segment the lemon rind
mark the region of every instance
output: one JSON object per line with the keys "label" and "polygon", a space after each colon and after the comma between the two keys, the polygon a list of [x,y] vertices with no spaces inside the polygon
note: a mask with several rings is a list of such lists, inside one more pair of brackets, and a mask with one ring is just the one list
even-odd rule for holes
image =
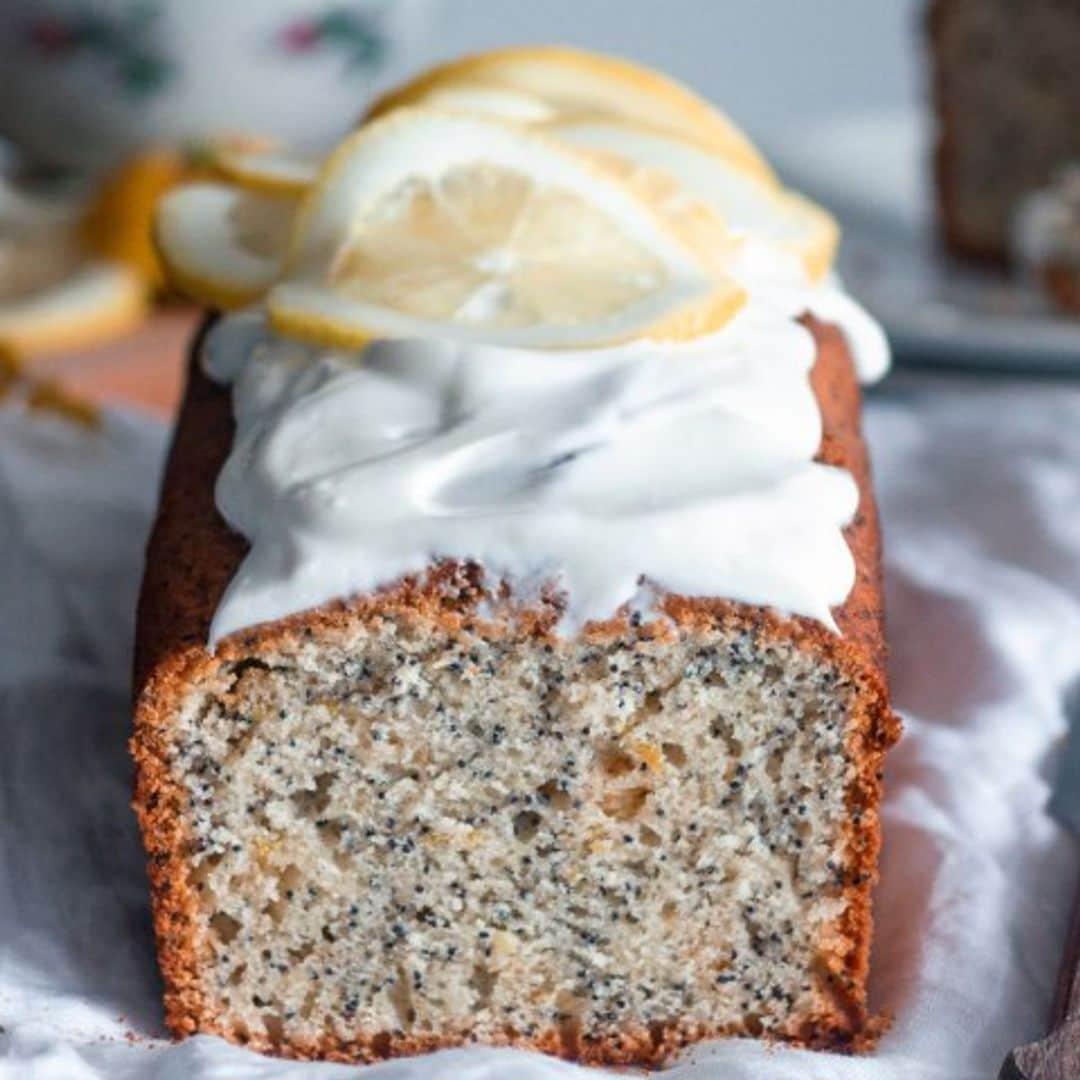
{"label": "lemon rind", "polygon": [[[230,274],[211,264],[209,260],[195,264],[186,260],[178,251],[175,239],[183,230],[181,205],[183,200],[191,198],[193,188],[210,188],[220,192],[233,192],[238,200],[248,194],[260,197],[266,194],[223,184],[206,183],[178,188],[159,203],[153,226],[152,239],[172,287],[193,300],[221,310],[232,310],[250,305],[262,297],[278,277],[283,265],[282,261],[261,260],[243,251],[238,254],[247,265],[246,272]],[[259,262],[265,263],[261,274],[258,267]],[[170,220],[170,214],[182,221]],[[284,198],[281,211],[285,212]]]}
{"label": "lemon rind", "polygon": [[305,176],[287,175],[283,172],[275,172],[272,168],[260,167],[256,160],[275,156],[288,160],[288,152],[242,151],[225,150],[218,153],[214,162],[215,169],[224,180],[246,190],[271,196],[302,196],[311,186],[319,172],[319,163],[312,161],[310,174]]}
{"label": "lemon rind", "polygon": [[397,108],[418,104],[428,94],[441,87],[469,82],[484,86],[486,80],[498,87],[498,70],[518,60],[546,62],[609,78],[613,83],[627,84],[668,105],[673,115],[681,115],[686,121],[675,128],[699,145],[723,156],[766,183],[777,184],[775,174],[765,158],[746,135],[722,112],[684,84],[658,72],[614,56],[559,45],[513,46],[465,56],[430,69],[409,82],[377,97],[364,117],[371,120]]}

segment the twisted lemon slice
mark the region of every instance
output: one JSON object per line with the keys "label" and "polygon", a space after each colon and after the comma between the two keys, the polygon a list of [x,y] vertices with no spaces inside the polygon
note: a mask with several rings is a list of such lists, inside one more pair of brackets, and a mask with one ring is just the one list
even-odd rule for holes
{"label": "twisted lemon slice", "polygon": [[776,184],[773,172],[749,139],[720,111],[685,86],[661,74],[616,57],[558,46],[507,48],[467,57],[434,68],[377,100],[368,114],[375,117],[401,106],[421,104],[448,105],[489,113],[517,122],[538,123],[578,118],[622,120],[680,136],[729,161],[732,165],[768,184]]}
{"label": "twisted lemon slice", "polygon": [[197,170],[180,151],[169,149],[149,149],[123,162],[106,177],[96,190],[81,224],[81,237],[86,250],[99,258],[127,266],[144,281],[150,290],[160,290],[164,283],[164,272],[153,246],[151,233],[155,205],[171,188],[197,178]]}
{"label": "twisted lemon slice", "polygon": [[581,148],[613,154],[649,170],[659,170],[674,178],[683,191],[711,206],[735,234],[750,235],[792,252],[801,260],[810,278],[817,281],[832,265],[839,239],[839,228],[827,212],[796,193],[765,184],[731,163],[727,158],[707,151],[680,137],[613,120],[572,120],[554,124],[549,130],[560,139]]}
{"label": "twisted lemon slice", "polygon": [[743,301],[741,290],[692,251],[647,199],[570,149],[519,126],[468,114],[404,108],[364,127],[341,146],[328,161],[297,216],[285,273],[267,296],[270,319],[281,332],[341,347],[356,347],[375,337],[428,336],[538,348],[588,347],[638,338],[689,338],[721,327]]}
{"label": "twisted lemon slice", "polygon": [[281,270],[296,202],[292,197],[264,195],[222,183],[201,183],[179,188],[166,195],[158,205],[155,221],[155,242],[173,284],[192,298],[213,307],[228,309],[243,306],[258,299],[277,278]]}

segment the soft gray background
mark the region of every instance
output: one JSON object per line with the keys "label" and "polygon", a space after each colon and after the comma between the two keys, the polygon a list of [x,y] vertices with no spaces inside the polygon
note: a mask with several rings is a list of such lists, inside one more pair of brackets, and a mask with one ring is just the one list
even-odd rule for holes
{"label": "soft gray background", "polygon": [[684,79],[721,105],[755,138],[771,149],[803,121],[833,112],[900,105],[922,100],[924,79],[919,46],[924,0],[443,0],[416,65],[501,44],[544,41],[572,44],[615,52],[649,63]]}

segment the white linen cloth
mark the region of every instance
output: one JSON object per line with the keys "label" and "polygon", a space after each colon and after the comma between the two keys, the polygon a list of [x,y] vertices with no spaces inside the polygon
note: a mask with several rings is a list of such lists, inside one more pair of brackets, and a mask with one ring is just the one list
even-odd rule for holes
{"label": "white linen cloth", "polygon": [[[673,1080],[986,1080],[1011,1046],[1040,1035],[1049,1006],[1079,861],[1073,839],[1045,813],[1064,732],[1063,694],[1080,671],[1080,384],[901,375],[875,396],[866,413],[885,531],[893,689],[908,730],[888,766],[882,880],[877,892],[871,1004],[896,1018],[876,1053],[861,1059],[769,1048],[749,1040],[692,1049],[665,1074]],[[366,1068],[274,1061],[204,1036],[172,1045],[162,1031],[141,853],[129,804],[128,659],[142,546],[150,518],[165,433],[147,421],[114,415],[99,436],[7,410],[0,420],[0,1080],[388,1080],[536,1080],[607,1075],[533,1055],[473,1048]]]}

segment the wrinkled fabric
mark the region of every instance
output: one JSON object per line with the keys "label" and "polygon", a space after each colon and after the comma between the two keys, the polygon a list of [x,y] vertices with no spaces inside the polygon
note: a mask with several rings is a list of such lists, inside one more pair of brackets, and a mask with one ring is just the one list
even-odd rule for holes
{"label": "wrinkled fabric", "polygon": [[[885,534],[892,683],[907,732],[888,763],[882,879],[877,892],[871,1004],[894,1018],[876,1053],[860,1059],[777,1049],[742,1040],[691,1049],[668,1071],[672,1080],[985,1080],[1011,1046],[1040,1035],[1049,1009],[1077,872],[1076,843],[1045,812],[1065,733],[1064,699],[1080,668],[1080,384],[902,376],[893,378],[868,406],[867,418]],[[129,803],[129,660],[134,603],[166,433],[146,421],[114,414],[98,436],[8,411],[0,413],[0,991],[0,1079],[11,1080],[315,1080],[354,1076],[379,1080],[546,1080],[606,1075],[538,1056],[503,1050],[467,1049],[364,1068],[274,1061],[204,1036],[173,1045],[164,1038],[141,852]]]}

